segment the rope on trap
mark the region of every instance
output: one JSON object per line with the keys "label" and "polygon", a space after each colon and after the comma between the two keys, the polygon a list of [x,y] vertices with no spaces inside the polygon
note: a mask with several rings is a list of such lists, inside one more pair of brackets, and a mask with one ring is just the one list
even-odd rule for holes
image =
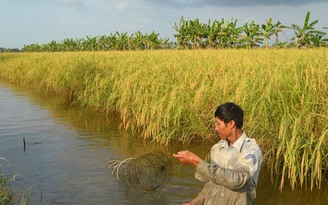
{"label": "rope on trap", "polygon": [[130,187],[134,187],[146,192],[156,191],[162,188],[164,188],[171,179],[173,174],[173,166],[171,160],[164,153],[160,152],[150,152],[138,157],[133,158],[129,158],[122,160],[112,160],[107,163],[109,164],[108,168],[112,170],[112,175],[116,175],[117,181],[123,181]]}

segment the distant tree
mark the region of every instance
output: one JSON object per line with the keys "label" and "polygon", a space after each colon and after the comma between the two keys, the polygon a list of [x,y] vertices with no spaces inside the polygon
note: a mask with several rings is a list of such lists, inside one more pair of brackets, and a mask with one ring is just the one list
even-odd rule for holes
{"label": "distant tree", "polygon": [[0,53],[5,52],[21,52],[21,50],[17,48],[6,48],[0,47]]}
{"label": "distant tree", "polygon": [[183,49],[189,48],[189,44],[191,39],[190,33],[191,27],[189,19],[185,20],[184,17],[181,17],[180,21],[177,25],[176,22],[173,28],[177,31],[177,34],[174,34],[175,39],[176,37],[177,43],[180,47],[185,48]]}
{"label": "distant tree", "polygon": [[229,48],[234,48],[242,46],[239,44],[241,43],[240,38],[242,37],[242,33],[244,29],[243,27],[238,27],[237,24],[237,19],[231,19],[231,21],[225,20],[222,19],[221,26],[221,30],[218,35],[219,35],[220,43],[221,46]]}
{"label": "distant tree", "polygon": [[[310,13],[308,11],[303,27],[294,24],[290,27],[281,24],[281,22],[273,23],[270,17],[265,24],[258,25],[253,21],[249,22],[248,19],[245,24],[241,26],[237,26],[237,19],[231,19],[231,21],[224,19],[211,21],[210,19],[207,23],[203,23],[196,19],[192,20],[186,19],[182,16],[179,22],[174,24],[174,28],[177,33],[174,35],[176,42],[171,41],[167,38],[163,39],[159,39],[159,33],[153,32],[149,34],[138,31],[132,34],[115,32],[114,34],[110,33],[108,36],[104,35],[94,37],[88,36],[78,39],[68,38],[58,42],[53,40],[49,43],[24,45],[22,51],[27,52],[36,52],[77,51],[96,51],[119,50],[136,50],[159,49],[174,49],[178,48],[187,49],[220,48],[248,48],[259,47],[264,43],[265,48],[269,48],[269,40],[274,34],[275,38],[274,46],[277,48],[298,46],[296,47],[303,47],[312,46],[316,47],[323,46],[327,46],[328,39],[325,32],[313,29],[318,20],[309,23]],[[283,33],[285,28],[293,29],[296,36],[292,39],[295,43],[285,42],[279,42],[279,33]],[[0,48],[0,52],[18,52],[20,49],[10,49]],[[322,27],[326,30],[328,27]]]}
{"label": "distant tree", "polygon": [[[324,38],[323,37],[322,42],[324,42],[324,46],[327,46],[328,38]],[[324,27],[322,28],[328,30],[328,27]],[[326,34],[327,34],[327,33],[326,32]]]}
{"label": "distant tree", "polygon": [[289,27],[285,25],[284,25],[279,21],[274,25],[275,45],[274,43],[275,47],[281,47],[281,45],[284,45],[288,43],[286,42],[284,42],[280,43],[279,40],[279,33],[281,33],[285,34],[283,29],[288,29]]}
{"label": "distant tree", "polygon": [[256,46],[258,46],[263,43],[263,38],[260,37],[260,26],[257,24],[255,24],[254,20],[249,24],[247,20],[246,24],[242,27],[244,28],[243,31],[246,34],[242,36],[243,40],[245,43],[247,48],[252,48]]}
{"label": "distant tree", "polygon": [[283,34],[283,29],[285,28],[289,28],[286,26],[281,24],[279,20],[276,24],[272,23],[272,18],[268,19],[270,20],[267,20],[266,24],[262,24],[260,28],[260,32],[263,37],[264,37],[265,43],[265,48],[267,49],[269,46],[269,41],[272,35],[274,35],[276,36],[275,43],[276,46],[279,46],[279,37],[278,35],[281,31]]}
{"label": "distant tree", "polygon": [[326,33],[321,31],[317,30],[314,29],[314,25],[318,23],[318,20],[312,21],[314,22],[309,22],[310,16],[310,12],[307,12],[303,27],[300,26],[292,23],[291,27],[294,31],[295,35],[295,37],[291,39],[293,40],[296,47],[307,48],[308,46],[315,45],[315,46],[322,45],[324,42],[322,38]]}
{"label": "distant tree", "polygon": [[214,20],[212,24],[210,20],[209,20],[207,25],[204,25],[205,29],[203,34],[205,39],[205,44],[207,48],[213,48],[217,46],[217,37],[220,30],[220,22],[216,20]]}

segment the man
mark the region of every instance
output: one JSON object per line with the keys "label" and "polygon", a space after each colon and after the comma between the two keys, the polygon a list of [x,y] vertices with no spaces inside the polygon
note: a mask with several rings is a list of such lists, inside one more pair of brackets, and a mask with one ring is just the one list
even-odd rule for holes
{"label": "man", "polygon": [[207,163],[193,153],[187,150],[182,151],[172,155],[183,164],[192,165],[196,166],[196,171],[195,175],[196,179],[206,182],[205,186],[196,198],[189,203],[183,205],[196,205],[200,204],[211,205],[248,205],[253,203],[256,197],[256,187],[262,162],[262,152],[255,140],[247,137],[245,132],[242,131],[244,113],[240,106],[230,102],[219,105],[215,113],[215,129],[221,140],[211,148],[211,162]]}

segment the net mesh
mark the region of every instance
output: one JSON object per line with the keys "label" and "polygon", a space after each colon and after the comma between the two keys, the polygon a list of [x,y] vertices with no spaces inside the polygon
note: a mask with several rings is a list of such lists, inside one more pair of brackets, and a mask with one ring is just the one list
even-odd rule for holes
{"label": "net mesh", "polygon": [[123,181],[130,187],[134,187],[146,192],[156,191],[162,188],[164,188],[171,179],[173,174],[173,166],[171,160],[164,153],[160,152],[150,152],[138,157],[133,158],[129,158],[122,160],[112,160],[107,163],[109,164],[108,168],[112,170],[111,174],[116,176],[117,180]]}

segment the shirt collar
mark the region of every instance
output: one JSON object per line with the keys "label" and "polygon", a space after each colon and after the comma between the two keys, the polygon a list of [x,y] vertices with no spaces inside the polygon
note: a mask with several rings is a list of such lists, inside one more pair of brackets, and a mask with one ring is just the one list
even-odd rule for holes
{"label": "shirt collar", "polygon": [[246,138],[247,137],[245,132],[242,133],[242,134],[232,146],[233,147],[239,151],[240,153],[243,144]]}
{"label": "shirt collar", "polygon": [[[246,139],[247,136],[245,132],[242,133],[242,134],[237,140],[230,148],[232,147],[239,151],[240,152],[245,139]],[[222,139],[220,148],[229,148],[228,140],[223,140]]]}

